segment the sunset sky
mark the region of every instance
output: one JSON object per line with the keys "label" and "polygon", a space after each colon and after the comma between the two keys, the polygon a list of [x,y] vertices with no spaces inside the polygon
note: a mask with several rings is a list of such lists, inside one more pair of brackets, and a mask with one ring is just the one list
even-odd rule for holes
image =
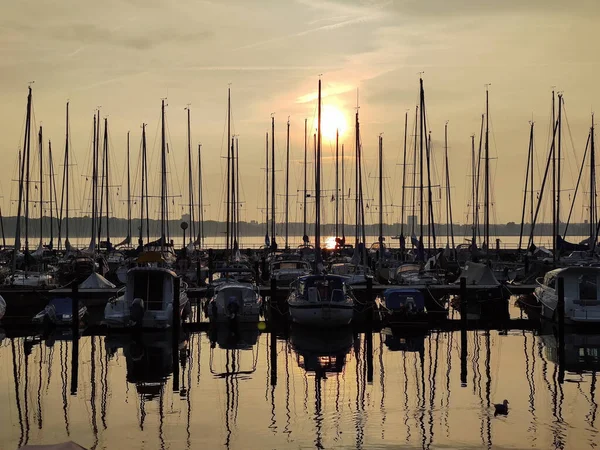
{"label": "sunset sky", "polygon": [[[378,134],[384,133],[386,204],[400,205],[401,161],[405,110],[409,110],[410,130],[418,97],[418,73],[423,71],[429,123],[441,177],[444,125],[448,120],[451,181],[455,222],[464,223],[467,208],[471,134],[478,133],[485,97],[485,83],[490,83],[493,162],[496,222],[520,221],[530,119],[536,122],[536,149],[540,168],[547,154],[552,86],[563,92],[569,128],[565,122],[565,198],[571,197],[593,112],[600,99],[597,77],[600,67],[596,32],[600,11],[598,0],[503,0],[399,0],[191,1],[126,0],[41,2],[26,0],[5,3],[0,18],[0,109],[2,166],[0,170],[4,210],[16,195],[16,158],[22,139],[28,81],[33,81],[36,125],[44,125],[44,139],[52,139],[55,162],[63,158],[65,101],[70,100],[72,140],[79,175],[88,171],[92,117],[97,106],[109,119],[116,183],[122,181],[127,130],[131,130],[132,166],[136,166],[142,122],[147,123],[154,174],[159,146],[160,100],[166,96],[171,153],[178,175],[173,182],[184,187],[186,144],[186,105],[191,103],[193,148],[203,144],[207,219],[223,219],[223,195],[227,86],[231,82],[234,132],[239,136],[244,219],[260,219],[264,196],[264,160],[265,132],[270,130],[271,112],[276,116],[277,169],[284,169],[285,124],[289,115],[291,126],[291,193],[301,186],[304,118],[308,118],[309,132],[313,132],[317,80],[322,75],[325,107],[343,114],[347,129],[341,139],[349,153],[353,152],[353,117],[359,91],[360,117],[370,199],[374,194]],[[332,158],[325,158],[326,189],[332,189]],[[399,220],[399,208],[385,208],[387,223]],[[292,198],[291,219],[301,220],[301,211]],[[283,171],[278,171],[278,194],[284,195]],[[582,219],[585,202],[575,208],[576,219]],[[330,142],[324,142],[324,156],[332,156]],[[115,200],[116,215],[124,216],[123,207]],[[332,220],[332,212],[325,212],[326,221]]]}

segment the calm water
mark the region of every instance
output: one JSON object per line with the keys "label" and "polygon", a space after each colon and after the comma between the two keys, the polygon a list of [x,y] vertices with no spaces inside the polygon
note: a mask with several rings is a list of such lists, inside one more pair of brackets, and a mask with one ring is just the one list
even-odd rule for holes
{"label": "calm water", "polygon": [[[567,336],[565,383],[559,384],[555,336],[516,331],[501,336],[498,332],[468,332],[468,354],[466,362],[466,385],[461,382],[460,333],[432,333],[423,336],[401,337],[382,333],[372,334],[372,348],[365,335],[355,335],[349,330],[325,333],[293,329],[288,339],[277,338],[272,348],[270,335],[251,330],[233,336],[223,329],[216,334],[199,333],[190,335],[179,351],[179,392],[173,392],[172,347],[167,335],[88,337],[80,339],[77,394],[71,395],[71,341],[56,336],[50,341],[27,338],[4,339],[0,346],[0,447],[12,450],[25,443],[36,444],[72,440],[91,449],[174,449],[229,448],[236,449],[359,448],[372,449],[395,448],[594,448],[598,440],[598,406],[595,389],[600,335]],[[507,398],[511,404],[508,416],[494,417],[493,405]],[[368,356],[372,349],[372,366]]]}

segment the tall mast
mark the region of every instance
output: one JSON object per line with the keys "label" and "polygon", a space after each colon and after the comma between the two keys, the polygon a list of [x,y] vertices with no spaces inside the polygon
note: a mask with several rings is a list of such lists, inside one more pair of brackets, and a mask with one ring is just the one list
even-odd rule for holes
{"label": "tall mast", "polygon": [[53,162],[52,157],[51,142],[50,139],[48,143],[49,153],[49,199],[50,221],[50,241],[48,246],[52,251],[53,247],[53,223],[54,219],[53,210],[53,195],[54,177]]}
{"label": "tall mast", "polygon": [[275,126],[274,115],[272,115],[271,132],[271,228],[272,226],[271,233],[272,240],[271,242],[273,250],[277,248],[276,239],[276,219],[275,214],[276,210],[275,179],[275,143],[274,132]]}
{"label": "tall mast", "polygon": [[[20,166],[19,186],[18,211],[17,215],[15,240],[12,263],[12,272],[13,274],[16,270],[17,255],[20,248],[20,233],[21,229],[20,222],[22,211],[23,195],[24,165],[21,158],[20,159],[19,168]],[[29,146],[30,134],[30,130],[32,99],[32,91],[31,86],[28,86],[28,92],[26,114],[25,131],[24,136],[23,151],[26,152]]]}
{"label": "tall mast", "polygon": [[286,148],[286,178],[285,201],[285,247],[289,249],[289,169],[290,147],[290,122],[288,117],[287,125]]}
{"label": "tall mast", "polygon": [[[560,203],[561,177],[561,146],[562,138],[561,140],[562,124],[562,106],[563,102],[562,98],[562,94],[558,94],[558,123],[557,146],[557,170],[556,203],[556,228],[555,233],[557,237],[560,232]],[[560,250],[555,257],[560,261]]]}
{"label": "tall mast", "polygon": [[336,135],[335,158],[335,238],[336,246],[339,236],[339,129],[336,129]]}
{"label": "tall mast", "polygon": [[40,248],[43,244],[43,182],[43,135],[42,126],[40,126],[38,136],[39,140],[38,144],[39,148],[39,200],[40,222]]}
{"label": "tall mast", "polygon": [[131,199],[131,194],[130,171],[130,133],[128,130],[127,135],[127,240],[130,242],[132,238],[132,222]]}
{"label": "tall mast", "polygon": [[383,243],[384,239],[383,234],[383,176],[383,138],[381,133],[379,136],[379,202],[379,235],[378,239],[379,243],[379,259],[380,264],[383,256]]}
{"label": "tall mast", "polygon": [[408,112],[405,112],[404,140],[403,153],[403,176],[402,181],[401,204],[401,233],[402,239],[404,236],[404,231],[405,209],[405,199],[406,177],[406,168],[407,146],[407,136],[408,116]]}
{"label": "tall mast", "polygon": [[321,128],[321,79],[319,79],[318,86],[318,125],[317,134],[318,132],[317,145],[316,167],[315,188],[316,214],[315,223],[315,272],[318,272],[319,263],[321,259],[320,236],[320,222],[321,220],[320,215],[321,211],[320,210],[321,186],[320,182],[321,168],[321,135],[322,137]]}
{"label": "tall mast", "polygon": [[228,87],[227,117],[227,174],[227,199],[226,228],[226,250],[230,250],[230,214],[231,210],[230,201],[230,190],[231,164],[231,152],[230,148],[231,136],[231,126],[230,122],[231,112],[231,108],[230,87]]}
{"label": "tall mast", "polygon": [[[189,234],[190,242],[191,244],[196,234],[195,230],[194,209],[194,197],[193,182],[192,161],[191,138],[191,116],[190,105],[186,106],[187,114],[187,133],[188,155],[188,188],[189,210],[190,223],[191,229]],[[185,247],[185,241],[184,244]]]}
{"label": "tall mast", "polygon": [[236,187],[235,160],[235,137],[232,137],[230,151],[231,149],[231,229],[231,247],[232,251],[237,250],[236,245],[236,207],[237,203],[236,192],[237,194]]}
{"label": "tall mast", "polygon": [[[145,213],[144,206],[148,202],[147,195],[147,183],[146,179],[147,177],[146,154],[146,134],[145,132],[146,124],[142,124],[142,150],[141,177],[141,187],[140,210],[139,244],[143,246],[143,233]],[[149,230],[147,224],[146,227],[147,235],[149,240]]]}
{"label": "tall mast", "polygon": [[92,159],[92,205],[91,210],[92,218],[91,223],[92,221],[91,243],[90,248],[95,251],[96,235],[97,231],[96,226],[96,210],[97,202],[96,198],[97,190],[96,192],[97,178],[97,142],[98,138],[97,117],[95,112],[94,117],[93,126]]}
{"label": "tall mast", "polygon": [[30,165],[31,143],[31,137],[29,137],[27,145],[26,153],[24,156],[26,162],[25,185],[26,192],[25,207],[25,247],[26,253],[29,249],[29,218],[30,184]]}
{"label": "tall mast", "polygon": [[309,241],[307,233],[307,171],[307,120],[305,117],[304,130],[304,178],[303,205],[303,242],[306,247]]}
{"label": "tall mast", "polygon": [[109,207],[109,156],[108,133],[108,126],[107,117],[104,120],[104,153],[105,175],[105,186],[106,222],[106,226],[107,246],[110,247],[110,233],[109,216],[110,212]]}
{"label": "tall mast", "polygon": [[344,205],[345,191],[345,177],[344,162],[345,158],[344,151],[344,143],[341,147],[342,149],[341,174],[341,194],[342,192],[341,199],[341,225],[342,241],[345,245],[345,209]]}
{"label": "tall mast", "polygon": [[452,246],[452,249],[455,250],[455,245],[453,227],[452,205],[451,198],[451,189],[449,169],[448,146],[448,122],[446,122],[445,127],[445,145],[446,173],[447,195],[448,219],[447,228],[450,228],[450,234]]}
{"label": "tall mast", "polygon": [[355,116],[355,249],[358,250],[359,238],[360,211],[359,194],[359,175],[360,171],[359,160],[359,138],[358,129],[359,125],[358,112],[358,106]]}
{"label": "tall mast", "polygon": [[67,102],[66,107],[66,127],[65,150],[65,156],[64,158],[65,166],[64,170],[66,183],[65,181],[65,247],[68,251],[70,246],[69,241],[69,205],[70,207],[69,198],[69,169],[70,165],[69,160],[69,102]]}
{"label": "tall mast", "polygon": [[166,168],[166,150],[165,115],[165,100],[163,99],[161,103],[161,252],[164,252],[166,241],[167,203]]}
{"label": "tall mast", "polygon": [[595,240],[595,233],[594,226],[596,222],[596,192],[595,169],[595,149],[594,126],[594,114],[592,114],[592,120],[590,132],[590,139],[591,143],[590,150],[590,211],[589,219],[590,227],[590,239],[591,237],[590,246]]}
{"label": "tall mast", "polygon": [[416,203],[416,191],[417,157],[417,147],[418,123],[418,118],[419,106],[416,106],[415,111],[414,141],[413,155],[412,186],[412,217],[413,217],[411,225],[411,236],[415,234]]}
{"label": "tall mast", "polygon": [[419,242],[422,243],[424,234],[424,196],[423,198],[424,180],[423,181],[424,173],[423,167],[424,157],[424,148],[423,144],[424,134],[424,117],[422,109],[423,103],[424,92],[423,87],[423,80],[420,76],[420,105],[421,109],[420,120],[420,129],[419,133],[420,147],[420,155],[419,162],[420,166],[419,170],[420,182],[419,190],[420,200],[420,214],[419,218],[420,232]]}
{"label": "tall mast", "polygon": [[[552,231],[553,253],[553,262],[557,261],[556,260],[557,247],[556,232],[557,227],[556,224],[556,197],[556,149],[556,131],[554,131],[552,139],[552,215],[553,213],[552,222]],[[556,127],[556,119],[555,92],[553,89],[552,94],[552,124],[553,128]]]}
{"label": "tall mast", "polygon": [[484,241],[486,245],[486,254],[489,254],[490,240],[490,234],[489,230],[490,224],[490,202],[489,157],[489,83],[486,87],[486,115],[485,138],[485,145],[484,149],[485,153],[484,165],[485,163],[484,192],[485,201],[484,204],[484,217],[485,237]]}
{"label": "tall mast", "polygon": [[239,241],[240,235],[239,237],[240,211],[240,207],[241,205],[239,192],[240,188],[239,175],[239,139],[236,135],[235,141],[236,145],[236,150],[235,161],[236,167],[235,171],[236,175],[236,204],[235,202],[236,211],[235,218],[236,216],[235,236],[236,240],[235,244],[235,248],[238,249],[239,247]]}
{"label": "tall mast", "polygon": [[471,147],[472,183],[472,245],[475,246],[476,244],[476,230],[477,224],[476,220],[477,212],[477,194],[476,196],[477,188],[476,166],[475,145],[475,136],[474,133],[471,137]]}
{"label": "tall mast", "polygon": [[269,237],[270,232],[269,223],[269,134],[267,131],[266,136],[265,159],[266,163],[265,168],[265,179],[266,193],[265,200],[266,204],[265,221],[266,230],[265,239],[265,244],[267,247],[270,246]]}
{"label": "tall mast", "polygon": [[[533,143],[534,123],[532,120],[530,123],[530,131],[528,151],[528,156],[525,181],[525,186],[523,198],[523,202],[521,223],[518,249],[521,250],[523,233],[524,229],[525,217],[527,202],[528,186],[533,193],[533,178],[530,187],[529,185],[530,175],[534,174],[533,173]],[[533,202],[533,198],[531,198],[531,213],[533,214],[534,207]],[[532,215],[531,222],[531,226],[533,226],[533,217]]]}
{"label": "tall mast", "polygon": [[199,221],[198,242],[201,248],[205,247],[204,246],[204,236],[203,203],[202,180],[202,171],[201,150],[202,144],[198,144],[198,195],[199,217]]}

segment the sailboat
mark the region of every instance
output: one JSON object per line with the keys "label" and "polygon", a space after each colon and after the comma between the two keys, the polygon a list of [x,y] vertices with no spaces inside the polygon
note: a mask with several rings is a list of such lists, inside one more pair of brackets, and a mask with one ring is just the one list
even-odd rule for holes
{"label": "sailboat", "polygon": [[[139,256],[136,262],[138,266],[127,270],[126,285],[118,293],[116,297],[112,299],[107,303],[104,313],[104,322],[107,326],[114,327],[166,328],[173,325],[173,309],[177,300],[179,305],[181,318],[185,318],[190,308],[187,295],[187,284],[173,271],[166,267],[167,263],[165,258],[167,234],[168,205],[166,169],[165,114],[165,101],[163,98],[161,108],[162,140],[161,155],[161,239],[152,245],[160,246],[160,251],[146,251]],[[144,150],[145,148],[145,126],[143,130]]]}
{"label": "sailboat", "polygon": [[321,205],[321,80],[318,82],[318,130],[315,185],[316,212],[315,217],[315,256],[313,274],[301,277],[294,281],[290,286],[290,291],[287,301],[292,321],[298,324],[319,327],[326,327],[347,326],[351,321],[353,316],[355,299],[347,283],[347,278],[343,276],[322,274],[320,223]]}

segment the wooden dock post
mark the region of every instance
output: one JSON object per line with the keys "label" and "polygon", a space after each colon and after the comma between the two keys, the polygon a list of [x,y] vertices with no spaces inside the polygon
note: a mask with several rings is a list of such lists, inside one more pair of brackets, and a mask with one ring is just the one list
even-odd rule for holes
{"label": "wooden dock post", "polygon": [[181,322],[180,305],[181,278],[175,277],[173,280],[173,309],[171,329],[172,329],[172,353],[173,375],[173,391],[175,392],[179,391],[179,370],[178,347]]}
{"label": "wooden dock post", "polygon": [[72,305],[72,342],[71,365],[71,395],[76,395],[78,387],[78,366],[79,344],[79,325],[78,290],[79,288],[77,279],[72,282],[72,291],[71,295]]}
{"label": "wooden dock post", "polygon": [[278,300],[277,285],[276,280],[277,279],[273,278],[270,281],[270,288],[269,309],[270,317],[272,317],[274,309],[278,311]]}
{"label": "wooden dock post", "polygon": [[375,309],[375,301],[373,295],[373,276],[366,276],[366,296],[367,298],[365,311],[362,313],[366,314],[365,321],[368,331],[372,333],[373,316]]}
{"label": "wooden dock post", "polygon": [[211,284],[213,280],[213,267],[214,251],[211,247],[208,251],[208,280],[209,284]]}
{"label": "wooden dock post", "polygon": [[276,333],[272,327],[269,332],[270,334],[270,365],[271,369],[270,376],[270,386],[277,386],[277,346]]}
{"label": "wooden dock post", "polygon": [[460,329],[461,347],[461,371],[460,375],[462,388],[467,386],[467,356],[468,352],[467,347],[467,305],[467,295],[466,278],[461,276],[460,281],[460,303],[461,325]]}
{"label": "wooden dock post", "polygon": [[557,305],[558,333],[558,351],[559,369],[558,380],[560,384],[564,383],[565,369],[565,349],[564,332],[565,310],[564,285],[564,278],[559,276],[557,279],[557,294],[558,298]]}

